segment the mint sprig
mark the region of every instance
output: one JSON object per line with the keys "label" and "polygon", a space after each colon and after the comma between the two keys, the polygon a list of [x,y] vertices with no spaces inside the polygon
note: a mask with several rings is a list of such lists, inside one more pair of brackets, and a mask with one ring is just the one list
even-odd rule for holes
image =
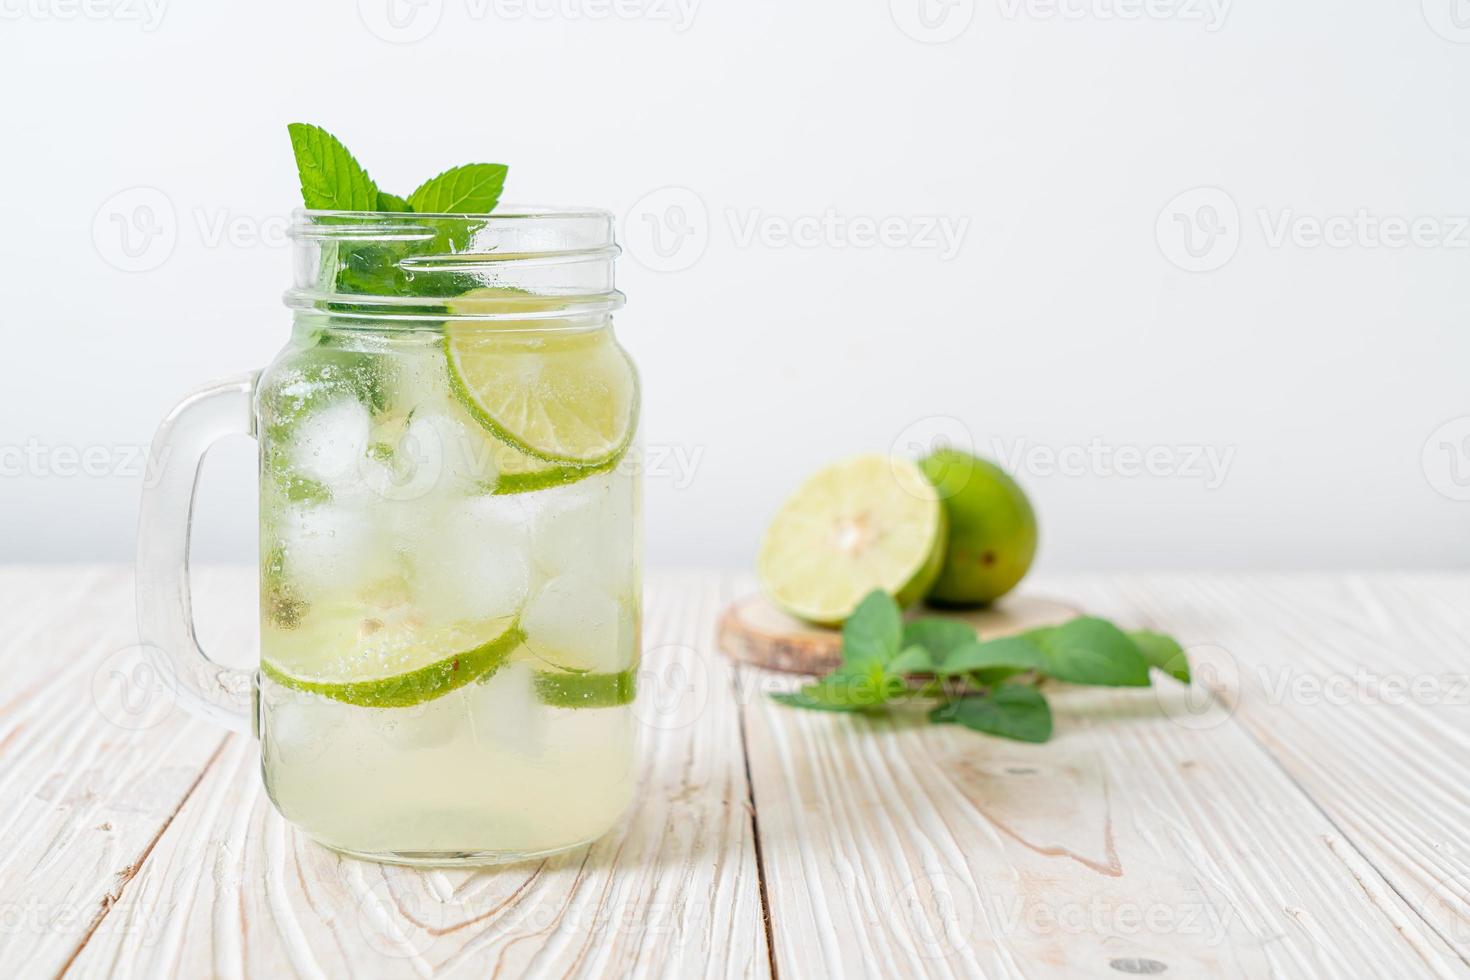
{"label": "mint sprig", "polygon": [[[308,209],[449,215],[471,218],[490,213],[498,204],[508,170],[505,165],[478,163],[452,168],[424,182],[406,198],[382,190],[339,139],[318,126],[293,122],[288,128],[299,173],[304,203]],[[483,284],[470,275],[443,272],[415,276],[403,259],[463,252],[482,223],[471,221],[428,222],[433,234],[401,240],[336,241],[333,248],[323,250],[324,278],[342,296],[421,296],[439,298],[460,294]],[[341,312],[352,312],[357,307],[349,301],[337,306]]]}
{"label": "mint sprig", "polygon": [[1051,711],[1045,697],[1035,687],[1024,684],[1003,684],[992,690],[972,696],[949,701],[930,712],[929,719],[936,723],[957,723],[976,731],[1025,742],[1040,743],[1049,740],[1053,727]]}
{"label": "mint sprig", "polygon": [[307,208],[315,210],[365,211],[377,208],[379,191],[374,181],[341,142],[325,130],[309,124],[293,123],[287,126],[297,164],[303,198]]}
{"label": "mint sprig", "polygon": [[458,215],[490,214],[498,203],[508,171],[507,165],[478,163],[452,168],[424,182],[406,199],[381,190],[341,141],[321,127],[303,123],[290,123],[288,129],[298,169],[305,206],[313,210],[410,212]]}
{"label": "mint sprig", "polygon": [[904,625],[898,603],[886,592],[874,591],[865,597],[843,628],[842,664],[835,671],[794,692],[771,695],[775,701],[792,707],[841,712],[882,712],[889,705],[919,697],[940,699],[928,716],[933,723],[962,725],[976,731],[1025,742],[1045,742],[1053,732],[1050,708],[1038,686],[1048,678],[1080,685],[1124,687],[1147,686],[1154,668],[1186,684],[1190,677],[1187,657],[1176,639],[1150,631],[1126,632],[1098,617],[1080,617],[1060,625],[984,641],[964,622],[936,617],[919,618]]}
{"label": "mint sprig", "polygon": [[476,214],[489,213],[497,204],[504,185],[508,168],[500,164],[471,164],[450,169],[427,181],[414,190],[407,200],[408,209],[416,212],[440,214]]}

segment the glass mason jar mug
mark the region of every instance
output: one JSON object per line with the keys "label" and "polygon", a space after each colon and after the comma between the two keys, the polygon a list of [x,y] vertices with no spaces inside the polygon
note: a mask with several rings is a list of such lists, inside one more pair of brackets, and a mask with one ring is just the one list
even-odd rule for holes
{"label": "glass mason jar mug", "polygon": [[[631,799],[635,777],[633,700],[640,635],[641,486],[633,459],[640,398],[636,371],[612,334],[611,315],[623,299],[613,286],[613,218],[604,212],[537,210],[473,218],[396,213],[299,212],[294,223],[293,334],[286,348],[262,373],[206,387],[185,399],[161,425],[152,448],[162,473],[143,498],[138,550],[139,633],[190,709],[260,738],[264,781],[273,803],[287,819],[326,846],[375,860],[427,864],[488,863],[545,854],[591,841],[612,827]],[[189,526],[197,469],[211,442],[238,432],[254,435],[260,447],[260,671],[235,671],[210,661],[193,636],[187,566]]]}

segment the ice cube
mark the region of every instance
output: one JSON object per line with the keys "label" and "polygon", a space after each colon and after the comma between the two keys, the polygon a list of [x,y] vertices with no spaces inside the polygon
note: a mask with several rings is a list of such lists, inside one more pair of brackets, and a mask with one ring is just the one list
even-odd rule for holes
{"label": "ice cube", "polygon": [[263,700],[262,713],[266,725],[268,745],[284,763],[295,764],[310,762],[322,756],[345,729],[347,706],[317,696],[283,688],[267,682],[262,684],[261,695]]}
{"label": "ice cube", "polygon": [[386,565],[387,556],[373,511],[364,505],[344,503],[334,499],[320,504],[286,508],[275,521],[275,530],[283,548],[281,557],[283,573],[287,580],[307,594],[326,588],[336,589],[390,573]]}
{"label": "ice cube", "polygon": [[449,413],[416,413],[405,434],[402,450],[412,454],[434,489],[451,493],[469,494],[495,484],[498,474],[493,448],[478,425],[467,424]]}
{"label": "ice cube", "polygon": [[614,672],[624,669],[631,663],[632,651],[626,648],[628,631],[625,621],[630,614],[625,605],[607,592],[604,581],[584,570],[557,576],[544,584],[528,602],[520,621],[528,647],[536,656],[550,664],[567,669]]}
{"label": "ice cube", "polygon": [[364,716],[371,731],[385,744],[396,749],[408,750],[433,748],[452,742],[460,730],[465,709],[461,691],[457,691],[416,705],[401,707],[369,709],[370,713]]}
{"label": "ice cube", "polygon": [[632,482],[626,475],[611,473],[587,478],[571,484],[541,493],[532,542],[532,554],[542,578],[551,579],[575,572],[582,572],[600,582],[602,591],[619,598],[631,592],[636,547],[636,534]]}
{"label": "ice cube", "polygon": [[503,748],[531,758],[543,754],[547,741],[547,709],[539,702],[534,689],[534,673],[531,665],[525,662],[513,662],[504,665],[487,679],[471,683],[464,688],[472,734],[477,744],[487,748]]}
{"label": "ice cube", "polygon": [[340,397],[307,414],[285,436],[289,441],[288,458],[292,474],[322,483],[334,497],[354,495],[362,489],[362,463],[365,457],[371,425],[369,410],[354,397]]}
{"label": "ice cube", "polygon": [[483,496],[463,498],[444,508],[406,505],[400,510],[410,523],[400,534],[400,545],[414,563],[412,579],[417,605],[428,615],[439,622],[489,619],[518,614],[524,604],[530,584],[529,533],[523,507],[514,497]]}

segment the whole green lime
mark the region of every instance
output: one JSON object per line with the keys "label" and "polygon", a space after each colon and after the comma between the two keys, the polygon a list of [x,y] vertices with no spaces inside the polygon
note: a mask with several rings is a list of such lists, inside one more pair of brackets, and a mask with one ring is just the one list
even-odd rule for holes
{"label": "whole green lime", "polygon": [[1036,516],[1022,488],[996,464],[956,450],[939,450],[921,462],[919,466],[938,490],[948,518],[947,545],[943,567],[926,598],[935,605],[970,606],[989,603],[1013,589],[1029,570],[1036,551],[1038,536]]}

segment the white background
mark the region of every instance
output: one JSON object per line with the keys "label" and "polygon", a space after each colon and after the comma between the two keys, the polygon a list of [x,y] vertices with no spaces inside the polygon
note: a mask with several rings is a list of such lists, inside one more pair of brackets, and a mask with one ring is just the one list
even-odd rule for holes
{"label": "white background", "polygon": [[[1147,0],[876,0],[505,0],[391,0],[362,1],[0,0],[1,260],[5,346],[0,361],[0,557],[9,560],[124,559],[130,555],[138,489],[134,454],[178,395],[202,381],[263,365],[287,337],[287,254],[278,233],[298,193],[284,124],[312,120],[339,134],[383,185],[401,193],[449,165],[483,159],[511,164],[507,201],[598,204],[625,216],[620,333],[643,367],[646,444],[665,459],[647,483],[648,554],[652,563],[745,564],[776,505],[813,466],[863,450],[904,449],[944,431],[1014,465],[1042,515],[1042,562],[1049,567],[1354,567],[1463,565],[1470,534],[1470,348],[1470,8],[1461,0],[1384,3]],[[209,558],[254,554],[251,448],[223,447],[205,474],[199,550]],[[952,256],[921,234],[938,217],[965,230]],[[67,452],[97,448],[109,472],[68,476]],[[833,228],[795,245],[778,236],[830,211]],[[891,218],[888,244],[856,241],[842,229]],[[1155,474],[1117,474],[1131,448],[1154,451]],[[1392,245],[1415,218],[1420,240]],[[1331,246],[1310,237],[1324,223],[1337,237]]]}

